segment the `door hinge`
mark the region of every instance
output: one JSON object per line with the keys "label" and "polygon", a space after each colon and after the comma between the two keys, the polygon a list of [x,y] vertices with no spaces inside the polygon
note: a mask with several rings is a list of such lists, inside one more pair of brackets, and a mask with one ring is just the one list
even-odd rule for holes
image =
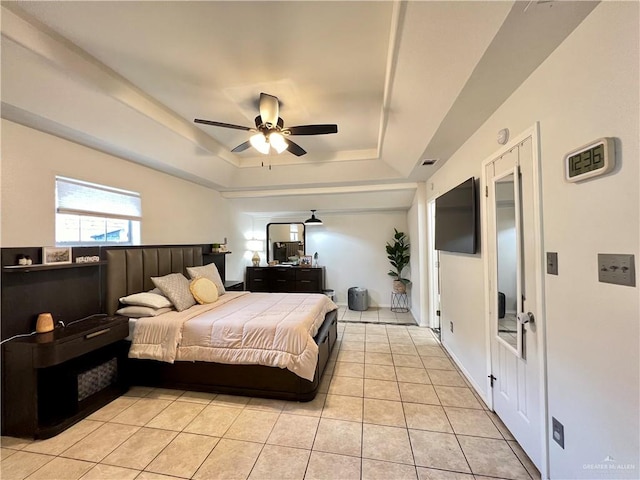
{"label": "door hinge", "polygon": [[485,197],[488,197],[489,196],[488,192],[489,194],[488,190],[488,186],[485,186]]}
{"label": "door hinge", "polygon": [[491,374],[487,377],[490,379],[490,385],[492,389],[494,385],[494,383],[497,379],[496,377]]}
{"label": "door hinge", "polygon": [[439,316],[437,317],[441,316],[441,312],[440,310],[436,310],[436,316]]}

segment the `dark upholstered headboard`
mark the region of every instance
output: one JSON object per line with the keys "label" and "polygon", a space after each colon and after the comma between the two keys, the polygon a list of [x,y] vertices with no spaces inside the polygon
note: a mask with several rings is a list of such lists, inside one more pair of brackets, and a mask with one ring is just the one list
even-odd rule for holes
{"label": "dark upholstered headboard", "polygon": [[119,305],[119,298],[131,294],[150,290],[154,288],[151,277],[163,276],[172,273],[181,273],[188,277],[186,267],[203,265],[202,246],[181,246],[179,247],[149,247],[117,248],[106,250],[107,269],[106,290],[106,307],[108,315],[114,315]]}

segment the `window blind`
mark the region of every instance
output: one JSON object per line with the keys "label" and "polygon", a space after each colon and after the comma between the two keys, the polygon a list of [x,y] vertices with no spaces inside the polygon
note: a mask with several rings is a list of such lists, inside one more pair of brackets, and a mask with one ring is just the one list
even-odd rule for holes
{"label": "window blind", "polygon": [[140,195],[138,193],[81,181],[62,177],[56,177],[56,213],[92,216],[97,216],[107,218],[133,220],[140,220],[142,215]]}

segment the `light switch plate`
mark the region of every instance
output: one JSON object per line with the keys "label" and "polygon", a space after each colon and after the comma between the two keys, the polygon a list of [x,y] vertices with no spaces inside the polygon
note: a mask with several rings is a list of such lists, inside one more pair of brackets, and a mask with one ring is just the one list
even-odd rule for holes
{"label": "light switch plate", "polygon": [[558,256],[557,252],[547,252],[546,256],[547,270],[547,274],[556,275],[558,275]]}
{"label": "light switch plate", "polygon": [[598,254],[598,278],[599,282],[615,284],[635,287],[635,266],[634,255],[626,254]]}
{"label": "light switch plate", "polygon": [[558,444],[564,449],[564,428],[562,424],[554,417],[552,417],[552,436],[554,441]]}

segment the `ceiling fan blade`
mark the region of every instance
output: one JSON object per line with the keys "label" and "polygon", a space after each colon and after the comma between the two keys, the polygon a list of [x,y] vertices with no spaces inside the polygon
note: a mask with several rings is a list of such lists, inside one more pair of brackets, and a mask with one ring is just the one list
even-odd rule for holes
{"label": "ceiling fan blade", "polygon": [[264,93],[260,93],[260,115],[264,123],[266,123],[276,126],[279,116],[279,102],[277,97]]}
{"label": "ceiling fan blade", "polygon": [[332,134],[338,132],[338,128],[336,124],[320,124],[316,125],[305,125],[290,127],[286,129],[290,135],[309,135]]}
{"label": "ceiling fan blade", "polygon": [[293,154],[299,157],[306,154],[307,152],[301,147],[297,144],[293,142],[285,137],[285,139],[284,139],[288,146],[288,151]]}
{"label": "ceiling fan blade", "polygon": [[244,151],[248,149],[251,145],[250,141],[247,141],[243,143],[231,150],[231,152],[236,153]]}
{"label": "ceiling fan blade", "polygon": [[207,120],[199,119],[194,119],[194,123],[198,123],[210,125],[227,128],[237,129],[246,131],[250,131],[252,129],[249,127],[241,126],[237,125],[219,122]]}

